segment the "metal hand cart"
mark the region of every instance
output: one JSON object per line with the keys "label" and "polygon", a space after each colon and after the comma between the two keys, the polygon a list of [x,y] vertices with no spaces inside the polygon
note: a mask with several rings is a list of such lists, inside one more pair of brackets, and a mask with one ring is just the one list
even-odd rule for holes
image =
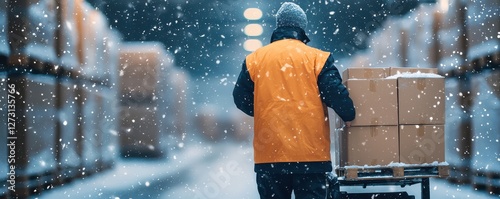
{"label": "metal hand cart", "polygon": [[362,167],[355,167],[339,168],[335,170],[338,176],[338,185],[334,189],[342,199],[371,199],[375,198],[394,199],[415,199],[415,196],[408,195],[407,192],[370,193],[349,193],[340,191],[340,187],[345,186],[357,186],[365,188],[369,186],[390,186],[394,185],[403,187],[417,184],[421,184],[421,199],[430,199],[430,178],[435,177],[439,177],[443,178],[449,176],[449,167],[446,165],[406,165],[404,166],[384,166]]}

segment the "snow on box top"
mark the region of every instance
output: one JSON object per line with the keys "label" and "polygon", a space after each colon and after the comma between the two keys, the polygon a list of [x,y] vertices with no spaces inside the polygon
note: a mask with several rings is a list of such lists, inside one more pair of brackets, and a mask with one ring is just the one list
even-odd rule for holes
{"label": "snow on box top", "polygon": [[407,78],[443,78],[443,76],[433,73],[423,73],[419,71],[418,72],[412,73],[413,72],[408,72],[398,73],[394,75],[385,78],[388,79]]}
{"label": "snow on box top", "polygon": [[446,166],[450,165],[446,162],[441,162],[435,161],[431,163],[415,164],[410,164],[399,162],[391,162],[390,164],[386,165],[366,165],[362,166],[358,165],[345,166],[344,168],[349,169],[347,168],[360,169],[372,169],[384,167],[410,167],[429,166]]}
{"label": "snow on box top", "polygon": [[437,74],[437,68],[426,68],[404,67],[353,67],[351,68],[347,68],[342,74],[344,81],[351,79],[379,79],[384,78],[395,79],[399,77],[414,78],[436,78],[443,77]]}

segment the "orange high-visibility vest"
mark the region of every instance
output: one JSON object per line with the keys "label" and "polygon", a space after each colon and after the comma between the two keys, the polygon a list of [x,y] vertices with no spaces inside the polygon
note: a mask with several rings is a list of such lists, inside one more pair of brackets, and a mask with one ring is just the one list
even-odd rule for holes
{"label": "orange high-visibility vest", "polygon": [[330,142],[328,114],[326,106],[322,103],[317,83],[318,77],[330,54],[309,46],[298,40],[292,39],[284,39],[272,43],[257,50],[246,57],[246,65],[254,85],[254,149],[255,163],[298,162],[330,161]]}

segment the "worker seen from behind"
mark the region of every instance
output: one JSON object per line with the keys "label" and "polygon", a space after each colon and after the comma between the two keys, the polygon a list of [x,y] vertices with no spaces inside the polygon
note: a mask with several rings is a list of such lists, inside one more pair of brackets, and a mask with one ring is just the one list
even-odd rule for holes
{"label": "worker seen from behind", "polygon": [[330,151],[330,131],[327,106],[331,108],[349,125],[355,116],[355,108],[347,90],[343,84],[338,70],[334,65],[332,54],[306,45],[309,41],[305,31],[308,22],[305,12],[296,3],[284,2],[276,13],[276,29],[272,32],[271,43],[248,55],[244,61],[233,92],[234,102],[239,109],[249,115],[254,117],[254,137],[253,141],[255,168],[258,191],[261,198],[267,198],[290,199],[293,191],[296,199],[316,199],[331,198],[332,178],[332,165]]}

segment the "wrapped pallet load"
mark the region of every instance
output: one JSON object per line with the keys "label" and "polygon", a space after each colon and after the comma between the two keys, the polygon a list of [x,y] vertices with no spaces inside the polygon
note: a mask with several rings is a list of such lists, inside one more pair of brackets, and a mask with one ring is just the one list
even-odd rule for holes
{"label": "wrapped pallet load", "polygon": [[490,192],[496,194],[500,194],[500,163],[499,159],[500,155],[500,143],[499,145],[500,135],[499,133],[500,125],[498,118],[500,118],[500,71],[496,70],[487,70],[473,77],[472,82],[472,91],[473,95],[471,111],[472,119],[472,154],[471,165],[473,173],[473,183],[476,188],[486,188]]}
{"label": "wrapped pallet load", "polygon": [[496,0],[468,0],[466,5],[467,9],[466,15],[467,39],[468,44],[467,57],[467,62],[476,62],[472,67],[484,67],[486,63],[485,57],[493,57],[498,65],[499,61],[500,48],[499,50],[500,40],[499,34],[500,30],[500,1]]}
{"label": "wrapped pallet load", "polygon": [[451,0],[440,3],[440,10],[443,14],[443,16],[438,33],[439,56],[438,67],[440,74],[450,75],[455,74],[459,74],[465,71],[466,45],[466,32],[465,25],[466,15],[466,10],[462,0]]}

